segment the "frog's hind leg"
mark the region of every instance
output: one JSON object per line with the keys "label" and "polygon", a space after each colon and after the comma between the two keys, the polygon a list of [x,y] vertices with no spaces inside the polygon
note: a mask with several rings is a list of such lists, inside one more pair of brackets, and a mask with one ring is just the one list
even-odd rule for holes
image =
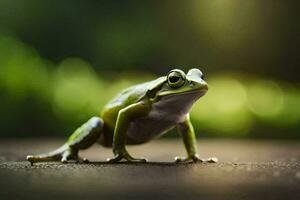
{"label": "frog's hind leg", "polygon": [[79,150],[85,149],[89,147],[95,143],[99,138],[101,134],[103,127],[104,124],[102,119],[98,117],[93,117],[85,123],[74,132],[68,139],[64,145],[63,145],[59,148],[55,150],[45,154],[35,155],[29,155],[27,156],[27,160],[32,164],[36,162],[56,161],[60,161],[66,164],[68,160],[84,161],[84,162],[88,161],[85,159],[81,159],[78,155]]}

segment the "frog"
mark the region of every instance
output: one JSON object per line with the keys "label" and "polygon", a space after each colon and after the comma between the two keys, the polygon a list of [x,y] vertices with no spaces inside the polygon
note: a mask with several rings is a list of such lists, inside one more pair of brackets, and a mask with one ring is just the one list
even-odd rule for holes
{"label": "frog", "polygon": [[179,69],[172,69],[166,75],[153,80],[132,86],[122,91],[105,105],[100,115],[92,117],[73,132],[62,146],[54,150],[47,153],[36,155],[29,155],[25,158],[32,164],[39,162],[58,161],[63,163],[67,163],[71,161],[84,162],[89,163],[88,159],[79,157],[79,151],[86,149],[93,145],[94,143],[98,143],[103,146],[112,148],[114,157],[106,159],[108,163],[129,162],[147,162],[147,158],[135,158],[127,151],[126,146],[143,144],[161,136],[167,133],[175,127],[182,137],[183,143],[188,156],[184,157],[175,157],[175,162],[217,162],[217,158],[210,158],[204,159],[199,157],[197,150],[197,146],[196,135],[190,117],[190,112],[194,103],[207,93],[208,89],[208,84],[204,79],[202,71],[197,68],[190,68],[187,73]]}

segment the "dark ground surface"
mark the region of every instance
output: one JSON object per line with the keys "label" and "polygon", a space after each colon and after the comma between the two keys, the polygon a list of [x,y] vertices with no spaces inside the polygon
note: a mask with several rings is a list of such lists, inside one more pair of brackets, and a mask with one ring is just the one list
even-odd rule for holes
{"label": "dark ground surface", "polygon": [[180,140],[160,140],[144,145],[128,148],[132,155],[148,157],[151,162],[146,164],[108,164],[100,162],[111,156],[110,150],[96,145],[81,154],[93,161],[98,161],[90,164],[80,164],[40,163],[31,167],[28,162],[24,161],[25,155],[29,153],[45,152],[60,145],[63,141],[50,139],[38,140],[2,140],[0,142],[0,200],[13,199],[120,199],[240,199],[285,199],[300,199],[300,142],[285,141],[229,140],[203,140],[199,142],[199,151],[202,157],[217,156],[220,162],[216,164],[203,163],[191,164],[173,164],[173,157],[177,155],[184,155],[183,145]]}

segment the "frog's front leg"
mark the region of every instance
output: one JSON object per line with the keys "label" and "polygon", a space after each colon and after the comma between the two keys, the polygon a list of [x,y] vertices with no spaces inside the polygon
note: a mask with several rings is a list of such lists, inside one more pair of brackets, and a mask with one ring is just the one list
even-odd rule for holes
{"label": "frog's front leg", "polygon": [[129,162],[145,162],[148,161],[144,158],[133,158],[127,151],[125,147],[127,134],[127,130],[129,129],[130,123],[131,122],[135,119],[144,116],[148,113],[149,109],[150,108],[143,103],[144,102],[141,102],[134,104],[127,107],[119,111],[114,132],[113,143],[113,152],[115,156],[114,158],[108,159],[108,162],[113,163],[118,162],[124,159],[125,160]]}
{"label": "frog's front leg", "polygon": [[189,114],[188,114],[183,122],[178,124],[177,127],[178,132],[182,135],[183,140],[187,153],[187,157],[176,157],[175,160],[177,162],[192,162],[190,161],[197,162],[207,162],[214,163],[218,161],[217,158],[201,159],[199,157],[197,153],[197,147],[196,138],[193,126],[190,120]]}

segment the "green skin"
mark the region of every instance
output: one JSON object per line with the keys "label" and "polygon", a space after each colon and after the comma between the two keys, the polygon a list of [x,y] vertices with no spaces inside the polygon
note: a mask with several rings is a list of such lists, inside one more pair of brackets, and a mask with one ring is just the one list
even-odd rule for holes
{"label": "green skin", "polygon": [[176,162],[196,162],[198,161],[217,162],[215,158],[209,159],[200,159],[197,152],[196,138],[192,124],[189,117],[189,113],[192,105],[196,101],[207,92],[208,88],[207,84],[203,79],[202,71],[194,68],[189,70],[187,74],[178,69],[171,70],[168,74],[155,80],[133,86],[123,91],[106,105],[100,117],[93,117],[74,132],[69,138],[66,143],[59,148],[49,153],[38,155],[28,155],[27,160],[32,164],[36,162],[55,161],[59,161],[66,163],[70,160],[89,162],[88,160],[80,158],[78,155],[79,150],[85,149],[89,147],[97,141],[104,146],[113,148],[114,157],[108,160],[109,163],[115,163],[123,160],[129,162],[146,162],[145,158],[135,158],[130,155],[126,149],[125,144],[142,144],[160,136],[175,127],[182,136],[187,153],[187,157],[180,158],[176,157]]}

